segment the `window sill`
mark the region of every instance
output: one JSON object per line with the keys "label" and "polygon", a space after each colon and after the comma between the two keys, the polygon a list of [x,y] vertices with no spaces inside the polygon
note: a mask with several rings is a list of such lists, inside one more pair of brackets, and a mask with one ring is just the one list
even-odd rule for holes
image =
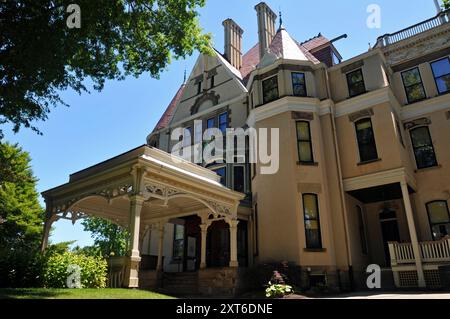
{"label": "window sill", "polygon": [[378,158],[376,159],[370,160],[362,162],[357,163],[357,166],[360,166],[373,163],[381,161],[383,159]]}
{"label": "window sill", "polygon": [[315,248],[317,249],[309,248],[305,248],[303,249],[305,253],[306,252],[318,253],[322,252],[322,253],[327,251],[327,249],[325,248]]}
{"label": "window sill", "polygon": [[417,169],[413,172],[417,173],[426,172],[432,170],[434,170],[442,168],[442,165],[438,165],[434,166],[425,168]]}
{"label": "window sill", "polygon": [[297,161],[297,165],[300,166],[312,166],[316,167],[319,166],[319,163],[315,162],[303,162]]}

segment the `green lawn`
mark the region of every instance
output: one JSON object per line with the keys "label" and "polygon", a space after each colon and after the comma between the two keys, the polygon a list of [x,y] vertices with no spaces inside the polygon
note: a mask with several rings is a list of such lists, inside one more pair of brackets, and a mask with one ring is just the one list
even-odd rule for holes
{"label": "green lawn", "polygon": [[161,294],[143,290],[131,289],[56,289],[34,288],[20,288],[2,289],[0,291],[0,299],[173,299],[173,297]]}

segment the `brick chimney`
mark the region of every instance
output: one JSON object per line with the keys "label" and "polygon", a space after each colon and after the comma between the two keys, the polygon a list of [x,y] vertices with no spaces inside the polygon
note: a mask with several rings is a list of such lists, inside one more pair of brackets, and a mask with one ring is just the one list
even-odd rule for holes
{"label": "brick chimney", "polygon": [[257,11],[258,26],[259,44],[260,58],[262,58],[267,51],[276,33],[275,27],[277,16],[264,1],[255,6],[255,10]]}
{"label": "brick chimney", "polygon": [[223,22],[225,36],[224,39],[224,53],[225,57],[235,68],[239,70],[242,66],[242,36],[244,32],[236,22],[231,19],[228,19]]}

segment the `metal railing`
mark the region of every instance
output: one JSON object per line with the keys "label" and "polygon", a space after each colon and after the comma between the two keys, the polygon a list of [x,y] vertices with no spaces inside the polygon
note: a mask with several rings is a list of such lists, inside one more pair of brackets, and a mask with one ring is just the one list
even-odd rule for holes
{"label": "metal railing", "polygon": [[446,9],[448,10],[443,11],[434,17],[416,24],[407,28],[401,30],[391,34],[386,34],[382,36],[378,37],[375,47],[385,47],[392,44],[396,43],[414,36],[427,31],[433,29],[442,25],[450,22],[450,9]]}

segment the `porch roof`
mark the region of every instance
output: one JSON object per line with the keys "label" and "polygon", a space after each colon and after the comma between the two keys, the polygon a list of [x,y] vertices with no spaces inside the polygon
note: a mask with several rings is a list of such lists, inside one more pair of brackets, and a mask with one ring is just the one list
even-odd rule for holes
{"label": "porch roof", "polygon": [[69,182],[42,193],[47,205],[47,217],[56,220],[61,218],[70,219],[74,222],[79,218],[89,215],[105,218],[125,227],[129,227],[130,217],[130,198],[138,196],[144,201],[141,216],[141,224],[145,226],[159,221],[195,214],[205,214],[211,218],[237,218],[237,208],[244,195],[229,189],[220,184],[220,176],[209,170],[152,147],[144,145],[100,163],[70,175]]}

